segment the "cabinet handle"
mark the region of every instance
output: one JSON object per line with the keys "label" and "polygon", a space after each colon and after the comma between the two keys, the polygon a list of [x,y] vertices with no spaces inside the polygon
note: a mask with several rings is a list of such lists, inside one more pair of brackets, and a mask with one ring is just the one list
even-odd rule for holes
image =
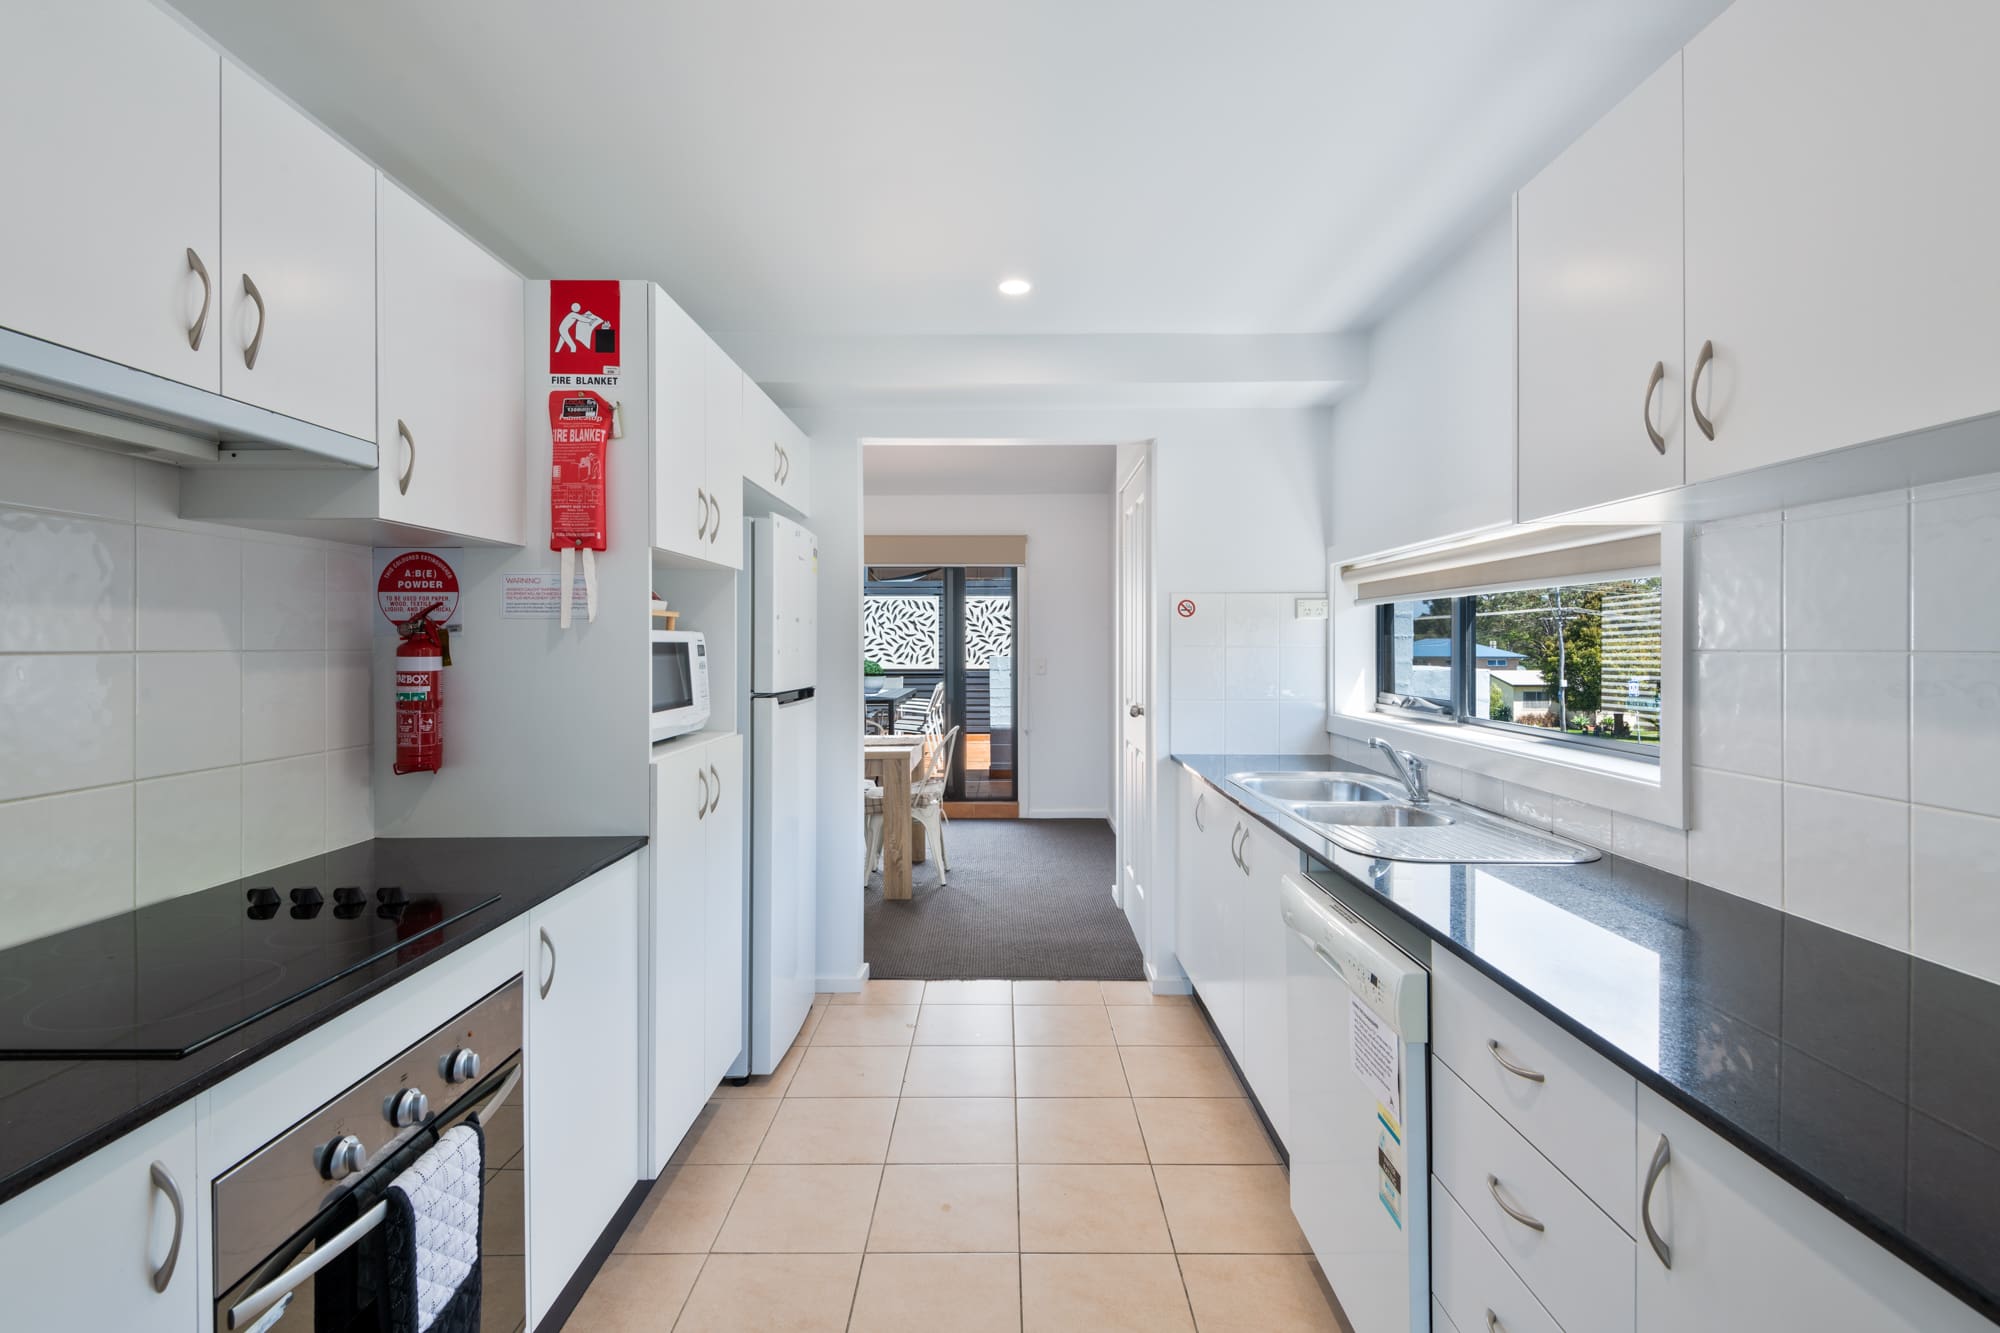
{"label": "cabinet handle", "polygon": [[398,418],[397,425],[398,435],[406,446],[406,461],[398,479],[399,494],[406,495],[413,475],[416,451],[416,446],[413,435],[403,420]]}
{"label": "cabinet handle", "polygon": [[708,813],[714,813],[719,807],[723,791],[719,774],[715,767],[711,764],[708,771],[714,782],[714,789],[713,796],[706,808]]}
{"label": "cabinet handle", "polygon": [[713,510],[713,520],[710,528],[708,541],[714,545],[719,538],[721,515],[719,502],[711,492],[709,499],[709,503]]}
{"label": "cabinet handle", "polygon": [[203,297],[200,312],[188,332],[189,344],[192,350],[199,350],[205,331],[205,325],[211,308],[212,286],[209,272],[196,252],[190,247],[185,250],[188,268],[200,278],[203,290]]}
{"label": "cabinet handle", "polygon": [[266,320],[265,306],[261,294],[247,271],[243,276],[243,284],[245,295],[249,297],[257,308],[257,324],[254,336],[243,352],[246,369],[254,369],[259,353]]}
{"label": "cabinet handle", "polygon": [[698,768],[697,777],[701,785],[701,792],[698,797],[697,808],[697,819],[705,819],[710,807],[710,794],[708,777],[706,773]]}
{"label": "cabinet handle", "polygon": [[555,978],[558,959],[556,947],[547,929],[543,927],[539,932],[540,942],[548,953],[548,967],[539,986],[539,994],[542,999],[547,999],[551,991]]}
{"label": "cabinet handle", "polygon": [[1205,832],[1205,825],[1202,820],[1202,812],[1205,801],[1205,792],[1198,794],[1196,805],[1193,810],[1193,817],[1199,831]]}
{"label": "cabinet handle", "polygon": [[709,518],[710,507],[708,495],[702,488],[697,488],[699,516],[697,534],[698,540],[706,537]]}
{"label": "cabinet handle", "polygon": [[1486,1308],[1485,1317],[1488,1333],[1502,1333],[1503,1326],[1497,1315],[1491,1308]]}
{"label": "cabinet handle", "polygon": [[1717,437],[1714,423],[1702,410],[1699,399],[1700,388],[1703,376],[1715,356],[1713,340],[1706,340],[1700,349],[1690,381],[1690,406],[1697,425],[1707,439],[1713,441]]}
{"label": "cabinet handle", "polygon": [[174,1275],[183,1239],[185,1211],[182,1195],[177,1182],[167,1167],[161,1161],[153,1161],[150,1170],[153,1187],[166,1196],[173,1209],[174,1225],[168,1252],[162,1264],[152,1275],[152,1286],[156,1293],[164,1293],[168,1288]]}
{"label": "cabinet handle", "polygon": [[1664,362],[1656,361],[1648,380],[1642,405],[1642,417],[1647,435],[1658,453],[1664,455],[1667,451],[1667,442],[1654,423],[1652,415],[1653,398],[1665,375]]}
{"label": "cabinet handle", "polygon": [[788,450],[780,446],[779,452],[782,463],[782,474],[780,478],[781,483],[788,482],[791,468]]}
{"label": "cabinet handle", "polygon": [[1247,867],[1242,857],[1241,848],[1242,843],[1247,840],[1247,832],[1239,822],[1232,837],[1232,858],[1237,866],[1247,872]]}
{"label": "cabinet handle", "polygon": [[1672,1266],[1671,1247],[1655,1228],[1651,1213],[1651,1203],[1657,1183],[1671,1159],[1669,1139],[1662,1134],[1648,1169],[1640,1203],[1640,1215],[1646,1238],[1664,1267],[1670,1270]]}
{"label": "cabinet handle", "polygon": [[1499,1042],[1490,1038],[1488,1042],[1489,1051],[1497,1063],[1508,1072],[1527,1081],[1535,1083],[1546,1083],[1546,1074],[1515,1063],[1502,1054]]}
{"label": "cabinet handle", "polygon": [[782,470],[781,447],[773,441],[773,477],[774,485],[782,481]]}
{"label": "cabinet handle", "polygon": [[1489,1192],[1494,1200],[1506,1215],[1518,1223],[1538,1233],[1545,1232],[1545,1224],[1512,1204],[1502,1194],[1500,1183],[1495,1175],[1489,1174],[1487,1178]]}

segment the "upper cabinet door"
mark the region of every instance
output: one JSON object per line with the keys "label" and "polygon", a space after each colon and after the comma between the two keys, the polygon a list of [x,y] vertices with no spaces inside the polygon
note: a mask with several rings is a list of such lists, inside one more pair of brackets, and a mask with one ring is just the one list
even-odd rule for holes
{"label": "upper cabinet door", "polygon": [[[224,65],[221,103],[223,256],[216,272],[221,320],[222,392],[232,398],[365,439],[375,438],[376,285],[375,170],[244,71]],[[426,318],[433,327],[447,316],[439,312]]]}
{"label": "upper cabinet door", "polygon": [[1695,391],[1715,435],[1689,428],[1688,480],[1695,481],[2000,410],[2000,325],[1990,314],[2000,295],[2000,175],[1991,170],[1993,126],[2000,123],[2000,83],[1992,75],[1992,53],[2000,47],[2000,6],[1956,0],[1738,0],[1686,47],[1686,314],[1691,373],[1705,343],[1714,353]]}
{"label": "upper cabinet door", "polygon": [[743,478],[740,466],[740,442],[744,429],[744,401],[747,381],[735,363],[714,343],[709,341],[706,386],[707,413],[705,447],[705,471],[714,505],[715,525],[711,530],[706,558],[721,565],[740,569],[743,563]]}
{"label": "upper cabinet door", "polygon": [[380,507],[386,519],[517,545],[525,542],[524,297],[522,280],[391,181],[381,178],[377,202],[379,343],[377,380]]}
{"label": "upper cabinet door", "polygon": [[810,461],[807,438],[755,382],[744,378],[743,419],[740,441],[740,468],[745,479],[804,514],[810,510]]}
{"label": "upper cabinet door", "polygon": [[0,143],[0,170],[14,194],[0,213],[0,255],[5,255],[6,279],[0,283],[0,325],[213,392],[220,388],[219,117],[220,58],[211,48],[146,0],[66,0],[62,3],[16,3],[5,5],[5,40],[0,42],[0,123],[10,127]]}
{"label": "upper cabinet door", "polygon": [[1683,483],[1685,378],[1682,356],[1682,69],[1678,54],[1519,192],[1519,517],[1528,520],[1675,487]]}
{"label": "upper cabinet door", "polygon": [[694,558],[708,559],[708,537],[716,521],[716,505],[711,503],[708,483],[707,400],[712,344],[693,319],[659,289],[652,289],[652,429],[651,450],[653,547]]}

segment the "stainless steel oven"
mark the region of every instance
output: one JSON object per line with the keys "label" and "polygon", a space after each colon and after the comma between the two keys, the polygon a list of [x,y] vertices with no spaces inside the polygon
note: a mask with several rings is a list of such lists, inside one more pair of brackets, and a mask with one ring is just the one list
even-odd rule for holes
{"label": "stainless steel oven", "polygon": [[525,1192],[521,1175],[522,982],[518,976],[309,1114],[214,1181],[213,1198],[216,1333],[360,1333],[377,1329],[380,1318],[362,1273],[382,1261],[380,1227],[389,1185],[447,1129],[476,1117],[485,1141],[485,1180],[482,1192],[482,1333],[515,1333],[525,1327]]}

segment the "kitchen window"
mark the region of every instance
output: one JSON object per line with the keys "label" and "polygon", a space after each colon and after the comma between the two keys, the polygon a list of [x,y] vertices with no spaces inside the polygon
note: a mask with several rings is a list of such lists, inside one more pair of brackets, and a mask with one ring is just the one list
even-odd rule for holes
{"label": "kitchen window", "polygon": [[1657,760],[1662,734],[1661,626],[1662,579],[1651,576],[1563,584],[1383,603],[1377,610],[1377,710],[1460,724],[1500,729],[1554,743],[1596,747]]}

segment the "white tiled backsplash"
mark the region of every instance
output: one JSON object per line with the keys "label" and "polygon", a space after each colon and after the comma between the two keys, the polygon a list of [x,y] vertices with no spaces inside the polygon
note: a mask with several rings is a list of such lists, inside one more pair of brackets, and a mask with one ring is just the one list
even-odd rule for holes
{"label": "white tiled backsplash", "polygon": [[[1437,790],[1985,979],[2000,982],[2000,602],[1992,582],[2000,571],[2000,475],[1972,481],[1766,514],[1696,529],[1689,566],[1695,623],[1690,678],[1691,827],[1686,834],[1456,769],[1432,766]],[[1382,767],[1360,743],[1340,740],[1333,753],[1359,765]]]}
{"label": "white tiled backsplash", "polygon": [[1327,620],[1296,618],[1299,599],[1324,600],[1323,592],[1293,594],[1243,593],[1177,593],[1172,600],[1169,677],[1171,701],[1170,730],[1172,749],[1184,753],[1278,754],[1323,752],[1326,748]]}
{"label": "white tiled backsplash", "polygon": [[0,429],[0,948],[373,836],[369,757],[371,560],[369,550],[179,520],[177,468]]}

